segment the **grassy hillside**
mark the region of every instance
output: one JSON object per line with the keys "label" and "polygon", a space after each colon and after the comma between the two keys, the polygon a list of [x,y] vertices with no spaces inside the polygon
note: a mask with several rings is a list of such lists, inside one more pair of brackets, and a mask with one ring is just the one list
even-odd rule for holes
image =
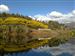
{"label": "grassy hillside", "polygon": [[2,13],[4,14],[0,14],[0,24],[24,24],[31,28],[35,29],[42,28],[48,28],[48,25],[38,21],[34,20],[31,20],[33,19],[27,16],[24,16],[16,14],[10,14]]}

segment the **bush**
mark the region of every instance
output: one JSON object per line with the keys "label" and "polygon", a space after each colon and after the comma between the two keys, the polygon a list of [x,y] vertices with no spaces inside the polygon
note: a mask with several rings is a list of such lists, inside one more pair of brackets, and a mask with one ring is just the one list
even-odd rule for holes
{"label": "bush", "polygon": [[66,42],[68,40],[65,39],[57,38],[53,38],[49,40],[48,44],[50,47],[55,46],[57,46]]}

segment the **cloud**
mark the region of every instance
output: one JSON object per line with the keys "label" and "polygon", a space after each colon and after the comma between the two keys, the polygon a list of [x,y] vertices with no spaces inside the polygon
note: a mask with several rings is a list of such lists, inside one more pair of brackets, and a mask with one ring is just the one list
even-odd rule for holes
{"label": "cloud", "polygon": [[0,12],[8,12],[9,10],[8,6],[4,5],[0,5]]}
{"label": "cloud", "polygon": [[68,23],[75,22],[75,16],[74,9],[73,11],[67,14],[64,14],[63,17],[60,17],[63,19],[59,20],[59,22],[64,23]]}
{"label": "cloud", "polygon": [[35,15],[34,18],[36,18],[36,19],[41,21],[52,20],[46,16],[38,14],[39,15]]}
{"label": "cloud", "polygon": [[73,14],[75,15],[75,10],[73,10],[72,13]]}
{"label": "cloud", "polygon": [[50,21],[48,20],[54,21],[58,21],[60,23],[66,23],[75,22],[75,10],[73,10],[73,11],[66,14],[61,13],[56,11],[51,11],[53,12],[48,13],[45,15],[43,15],[39,14],[35,15],[32,17],[30,17],[35,19],[33,20],[46,21]]}
{"label": "cloud", "polygon": [[47,15],[55,18],[63,17],[62,16],[64,15],[61,13],[56,11],[53,11]]}

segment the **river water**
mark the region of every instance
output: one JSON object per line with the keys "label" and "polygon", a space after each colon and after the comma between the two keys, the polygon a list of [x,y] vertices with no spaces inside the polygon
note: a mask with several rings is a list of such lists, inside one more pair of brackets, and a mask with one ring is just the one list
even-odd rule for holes
{"label": "river water", "polygon": [[71,40],[64,44],[62,44],[56,47],[50,47],[47,45],[43,46],[45,47],[42,46],[35,49],[34,48],[30,50],[27,52],[21,52],[17,53],[7,54],[4,56],[75,56],[75,39],[71,39]]}

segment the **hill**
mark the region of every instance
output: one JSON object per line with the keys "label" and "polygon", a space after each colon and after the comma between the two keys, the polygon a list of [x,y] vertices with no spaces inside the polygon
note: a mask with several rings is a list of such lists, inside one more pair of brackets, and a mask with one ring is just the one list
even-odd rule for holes
{"label": "hill", "polygon": [[48,28],[48,25],[42,22],[34,20],[31,18],[27,16],[23,16],[18,14],[13,14],[3,13],[1,14],[0,15],[0,24],[22,24],[26,25],[30,28],[36,29],[41,28]]}

